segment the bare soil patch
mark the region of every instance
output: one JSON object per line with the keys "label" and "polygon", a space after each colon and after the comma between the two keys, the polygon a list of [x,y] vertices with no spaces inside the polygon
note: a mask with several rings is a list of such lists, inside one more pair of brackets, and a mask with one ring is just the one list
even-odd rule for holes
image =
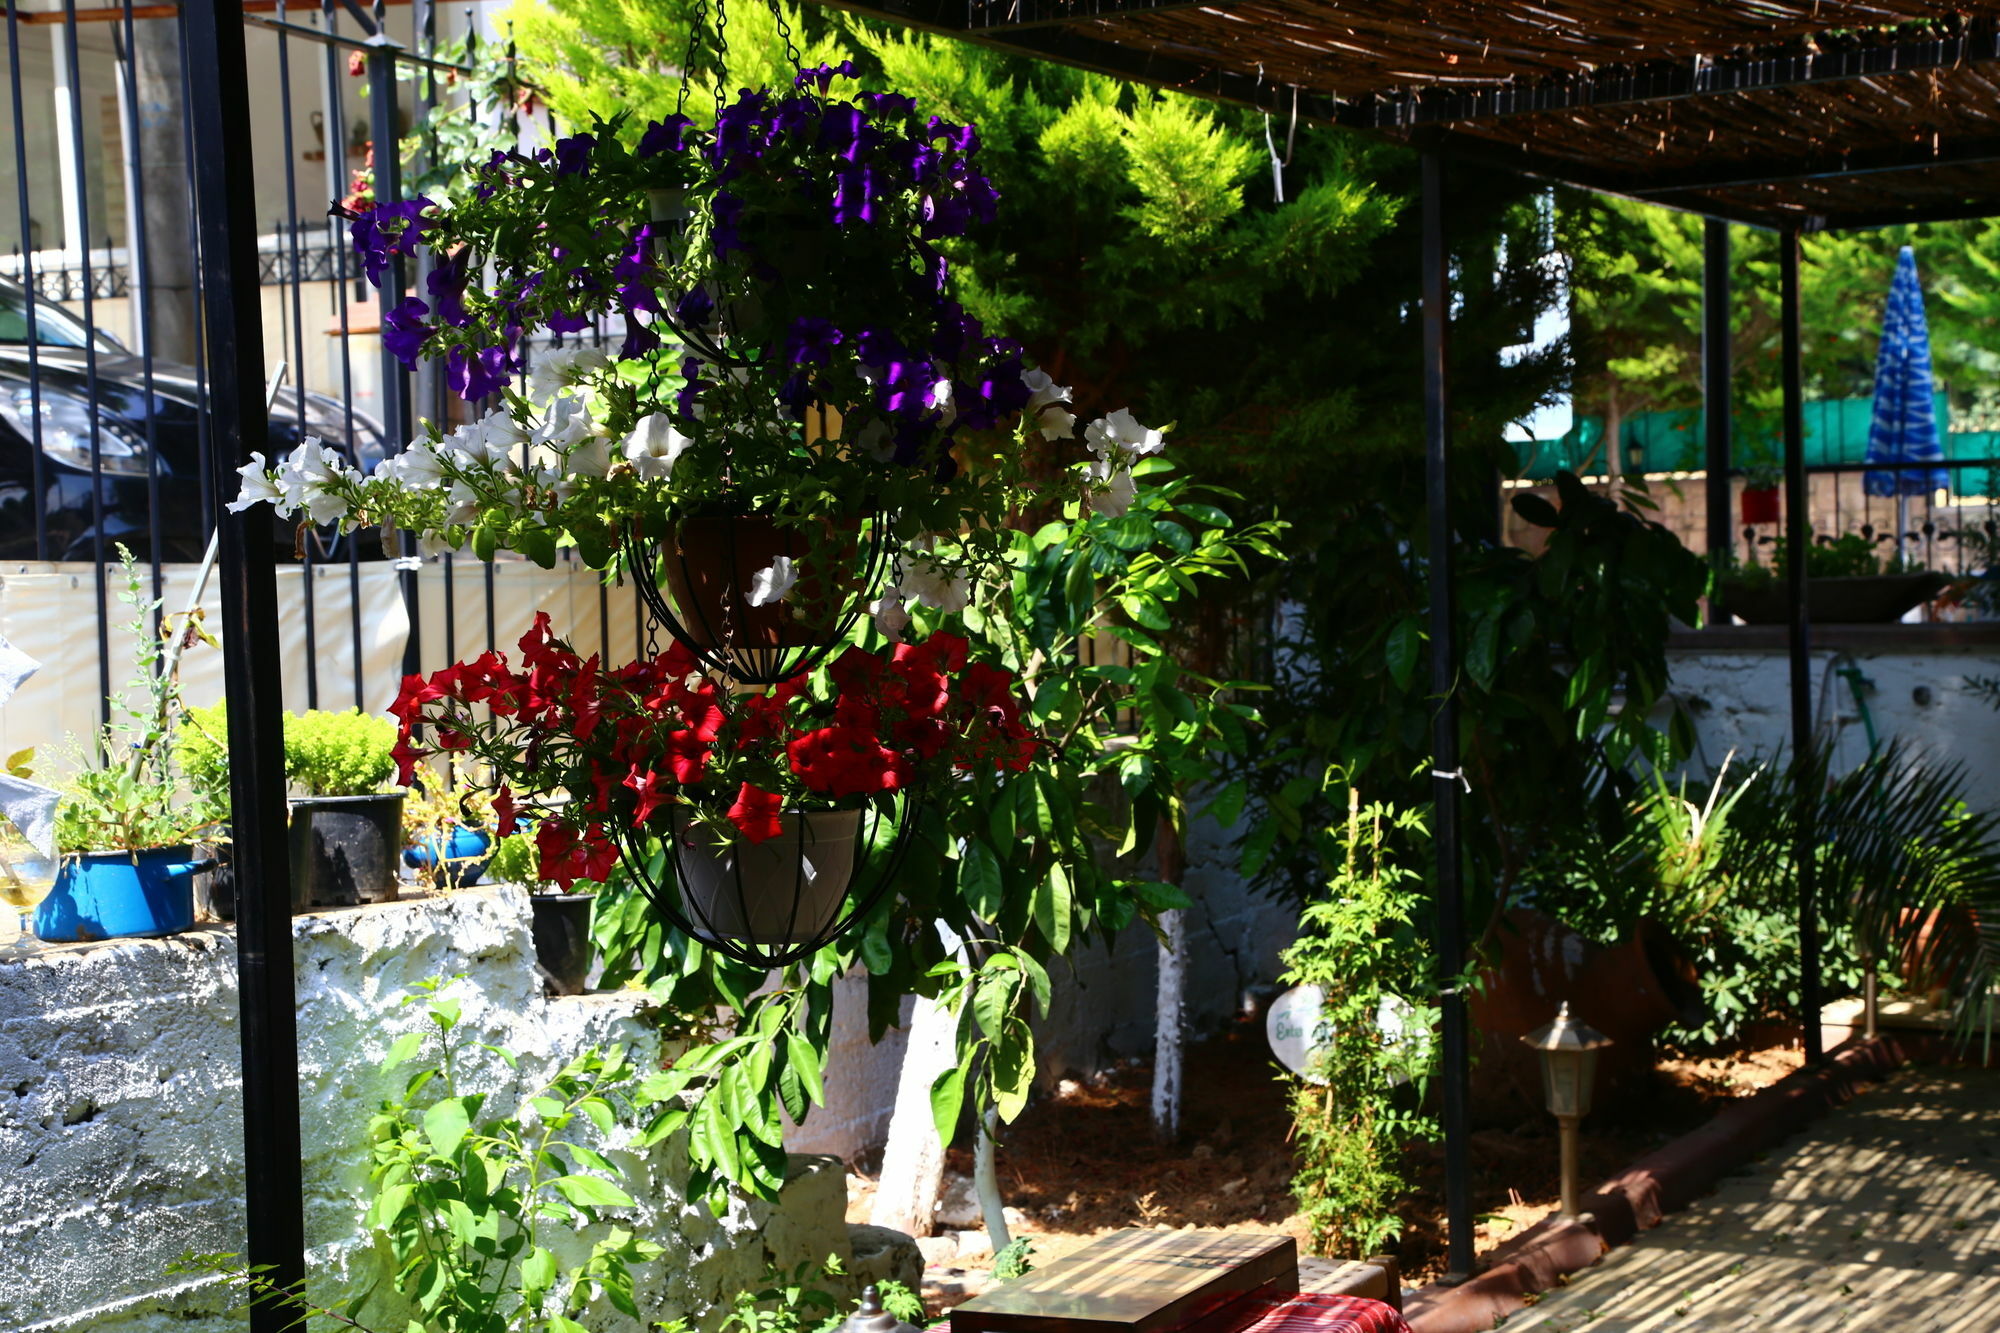
{"label": "bare soil patch", "polygon": [[[1182,1136],[1162,1145],[1151,1136],[1149,1067],[1134,1063],[1090,1082],[1065,1081],[1059,1094],[1039,1099],[1005,1135],[998,1162],[1006,1202],[1026,1217],[1015,1233],[1031,1235],[1037,1261],[1055,1258],[1108,1231],[1132,1227],[1285,1232],[1310,1253],[1308,1229],[1289,1192],[1294,1166],[1284,1085],[1260,1033],[1246,1030],[1189,1047]],[[1592,1184],[1710,1118],[1726,1101],[1760,1090],[1801,1066],[1798,1050],[1767,1046],[1724,1055],[1662,1057],[1648,1085],[1599,1110],[1586,1122],[1582,1151],[1585,1180]],[[1555,1122],[1544,1114],[1514,1121],[1480,1124],[1471,1142],[1477,1249],[1482,1255],[1556,1209],[1559,1184]],[[1408,1285],[1420,1285],[1443,1272],[1443,1152],[1440,1144],[1420,1142],[1407,1150],[1412,1191],[1401,1203],[1405,1232],[1396,1247]],[[857,1180],[849,1216],[865,1221],[872,1188]],[[953,1148],[948,1169],[970,1174],[971,1152]]]}

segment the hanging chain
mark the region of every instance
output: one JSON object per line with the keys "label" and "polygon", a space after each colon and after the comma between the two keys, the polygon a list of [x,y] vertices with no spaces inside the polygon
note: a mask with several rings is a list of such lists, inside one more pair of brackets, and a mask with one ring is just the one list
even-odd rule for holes
{"label": "hanging chain", "polygon": [[687,49],[682,66],[682,80],[676,103],[676,113],[684,116],[691,83],[695,75],[695,64],[707,16],[707,0],[696,0],[691,24]]}
{"label": "hanging chain", "polygon": [[725,0],[714,0],[715,34],[717,57],[717,75],[714,92],[716,118],[719,123],[725,100],[727,77],[727,61],[729,50],[727,36],[728,19]]}
{"label": "hanging chain", "polygon": [[784,44],[788,60],[796,75],[803,74],[801,53],[794,40],[792,32],[783,14],[781,0],[769,0],[769,6],[779,34]]}

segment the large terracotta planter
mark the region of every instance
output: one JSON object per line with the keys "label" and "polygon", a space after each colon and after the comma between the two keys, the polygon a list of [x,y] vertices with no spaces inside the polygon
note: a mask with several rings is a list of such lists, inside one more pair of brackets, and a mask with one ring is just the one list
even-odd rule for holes
{"label": "large terracotta planter", "polygon": [[1475,1076],[1478,1104],[1510,1103],[1515,1109],[1538,1109],[1541,1104],[1539,1065],[1519,1039],[1551,1020],[1565,1001],[1573,1016],[1614,1040],[1598,1059],[1597,1090],[1600,1102],[1635,1084],[1651,1063],[1653,1037],[1666,1026],[1699,1018],[1701,1001],[1692,968],[1662,927],[1647,921],[1638,922],[1626,940],[1612,947],[1597,946],[1555,919],[1533,909],[1512,909],[1488,939],[1490,963],[1468,1005],[1483,1045]]}
{"label": "large terracotta planter", "polygon": [[[1932,572],[1807,579],[1809,620],[1825,624],[1890,623],[1936,596],[1950,583],[1946,576]],[[1790,619],[1790,596],[1788,586],[1781,579],[1751,584],[1725,577],[1718,586],[1715,601],[1720,612],[1737,616],[1749,624],[1783,624]]]}

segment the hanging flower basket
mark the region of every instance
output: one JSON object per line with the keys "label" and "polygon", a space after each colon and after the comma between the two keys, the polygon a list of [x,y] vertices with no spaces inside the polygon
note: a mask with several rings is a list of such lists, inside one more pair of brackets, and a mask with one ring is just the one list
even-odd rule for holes
{"label": "hanging flower basket", "polygon": [[[802,634],[834,640],[870,605],[925,595],[888,582],[912,552],[888,530],[927,544],[922,584],[947,588],[977,563],[957,535],[999,527],[1028,478],[1027,439],[1079,443],[1068,390],[1024,363],[1019,343],[992,334],[954,298],[942,248],[994,220],[998,197],[981,169],[977,130],[923,112],[904,94],[837,89],[854,71],[845,66],[800,71],[790,89],[744,90],[705,128],[680,112],[640,129],[617,116],[536,152],[494,154],[448,200],[385,200],[347,211],[356,257],[376,285],[423,248],[432,262],[424,291],[385,304],[383,344],[406,365],[440,363],[447,385],[465,401],[499,398],[497,410],[448,432],[434,424],[366,477],[311,439],[273,468],[258,457],[245,469],[236,509],[262,501],[301,521],[413,531],[426,551],[517,552],[550,567],[566,546],[593,569],[630,558],[635,519],[662,537],[714,519],[782,515],[796,530],[748,575],[754,582],[820,524],[862,523],[846,570],[826,551],[828,615],[794,603],[784,611],[727,607],[726,589],[749,597],[742,567],[713,579],[673,570],[660,547],[636,553],[668,576],[665,593],[640,580],[663,625],[697,652],[700,664],[746,683],[768,683],[818,664]],[[1067,498],[1119,513],[1132,501],[1132,464],[1161,447],[1160,435],[1116,411],[1083,433],[1091,455],[1062,470]],[[707,583],[722,603],[697,614]]]}
{"label": "hanging flower basket", "polygon": [[781,832],[762,842],[750,842],[739,833],[699,823],[686,811],[675,811],[669,843],[682,910],[710,936],[743,941],[761,947],[817,942],[838,920],[854,875],[862,812],[856,809],[811,812],[785,811],[779,817]]}
{"label": "hanging flower basket", "polygon": [[[654,658],[608,669],[555,637],[544,614],[520,642],[521,668],[496,651],[429,676],[410,676],[393,711],[403,726],[397,753],[406,783],[427,754],[449,753],[494,776],[496,833],[504,838],[527,807],[542,812],[535,833],[540,875],[563,889],[623,872],[641,887],[662,917],[692,937],[733,957],[773,968],[813,952],[869,911],[891,887],[911,842],[922,791],[963,771],[1027,768],[1038,742],[1022,721],[1012,673],[970,659],[967,640],[942,632],[882,654],[849,647],[814,675],[794,677],[758,694],[725,690],[697,670],[694,652],[679,642]],[[435,749],[416,746],[420,726]]]}
{"label": "hanging flower basket", "polygon": [[893,547],[884,517],[783,524],[766,515],[715,514],[689,517],[667,526],[658,540],[648,539],[645,524],[635,521],[626,528],[625,557],[649,616],[694,654],[701,667],[748,685],[774,685],[817,667],[849,634],[886,582]]}

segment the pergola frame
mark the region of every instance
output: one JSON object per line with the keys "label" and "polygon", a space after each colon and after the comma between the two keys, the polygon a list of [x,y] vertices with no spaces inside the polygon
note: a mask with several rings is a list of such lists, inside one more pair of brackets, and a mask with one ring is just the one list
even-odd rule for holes
{"label": "pergola frame", "polygon": [[[828,0],[864,15],[1273,113],[1404,137],[1422,151],[1424,429],[1431,550],[1436,829],[1440,975],[1455,977],[1464,959],[1451,565],[1446,164],[1447,155],[1780,231],[1787,540],[1796,551],[1809,539],[1803,448],[1798,264],[1801,231],[2000,214],[2000,141],[2000,117],[1986,133],[1935,128],[1837,153],[1734,155],[1700,150],[1650,172],[1578,135],[1536,135],[1545,122],[1588,129],[1591,115],[1719,106],[1920,79],[1982,78],[2000,64],[2000,3],[1966,0],[1967,21],[1926,0],[1797,0],[1778,49],[1750,44],[1786,0],[1763,0],[1754,16],[1704,0],[1658,0],[1654,22],[1710,23],[1717,39],[1684,58],[1601,58],[1601,51],[1634,41],[1630,16],[1599,0],[1437,0],[1434,20],[1382,0]],[[230,718],[248,1193],[248,1262],[282,1288],[304,1280],[296,1026],[281,734],[277,615],[268,508],[255,506],[222,522],[222,613]],[[203,314],[210,351],[211,468],[221,514],[230,477],[265,441],[259,302],[249,170],[248,74],[242,37],[244,0],[186,0],[188,62],[207,74],[192,87],[193,150],[199,191]],[[1467,1142],[1467,1029],[1462,995],[1442,999],[1449,1269],[1469,1275],[1473,1258]],[[1711,531],[1728,520],[1727,235],[1710,224],[1705,348]],[[1804,560],[1791,561],[1788,641],[1795,758],[1813,747]],[[1819,1059],[1816,899],[1810,855],[1798,857],[1805,1049]],[[1399,51],[1432,56],[1433,73],[1386,82],[1352,40],[1349,18],[1399,25]],[[1257,23],[1309,38],[1321,57],[1293,78],[1225,40]],[[1916,190],[1935,172],[1962,173],[1939,193],[1905,200],[1877,191],[1842,200],[1838,186],[1900,176]],[[1494,30],[1508,31],[1500,56],[1541,73],[1439,74],[1489,58]],[[252,1333],[291,1328],[296,1313],[268,1300],[252,1309]],[[1904,19],[1963,25],[1919,40],[1880,26]],[[1781,125],[1808,130],[1808,112],[1768,100]],[[1198,48],[1176,24],[1224,37],[1213,49]],[[1776,192],[1768,202],[1727,196],[1737,186]],[[1832,185],[1827,207],[1795,192]],[[1811,830],[1801,827],[1798,852],[1811,851]]]}

